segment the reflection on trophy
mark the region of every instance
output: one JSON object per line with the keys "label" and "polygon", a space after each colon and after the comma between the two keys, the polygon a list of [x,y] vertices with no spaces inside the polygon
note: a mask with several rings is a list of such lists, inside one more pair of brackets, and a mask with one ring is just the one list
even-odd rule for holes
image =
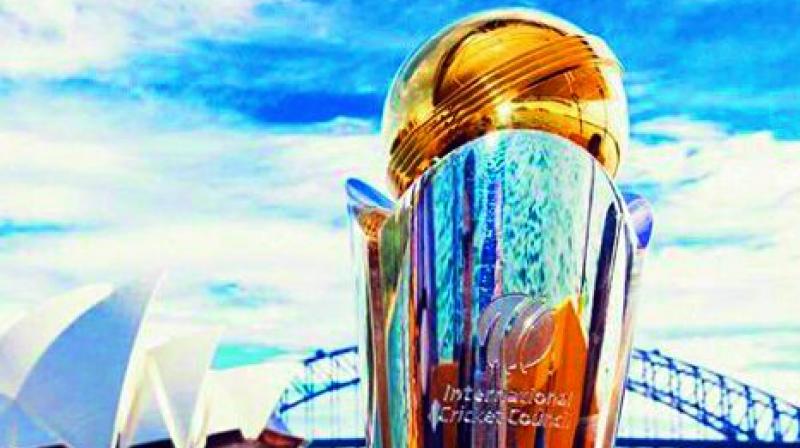
{"label": "reflection on trophy", "polygon": [[355,256],[367,441],[369,447],[569,447],[612,446],[615,435],[631,342],[632,298],[652,224],[649,206],[641,197],[621,194],[612,181],[627,145],[628,121],[619,63],[603,42],[572,25],[542,13],[525,10],[499,10],[470,17],[447,28],[421,48],[398,72],[385,107],[383,130],[389,150],[388,179],[397,199],[392,201],[359,180],[347,184]]}

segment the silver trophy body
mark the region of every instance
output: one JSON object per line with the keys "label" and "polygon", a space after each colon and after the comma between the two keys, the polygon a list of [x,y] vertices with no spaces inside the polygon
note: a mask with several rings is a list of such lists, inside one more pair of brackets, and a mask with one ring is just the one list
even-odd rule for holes
{"label": "silver trophy body", "polygon": [[442,158],[408,188],[395,205],[358,180],[348,183],[356,268],[363,386],[368,447],[565,447],[612,446],[615,435],[631,343],[632,300],[643,246],[624,200],[603,167],[586,151],[560,136],[533,130],[494,131],[466,144]]}

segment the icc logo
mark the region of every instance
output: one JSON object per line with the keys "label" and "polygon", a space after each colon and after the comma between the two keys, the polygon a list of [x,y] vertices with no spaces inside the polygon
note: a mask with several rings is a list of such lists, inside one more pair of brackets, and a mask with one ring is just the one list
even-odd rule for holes
{"label": "icc logo", "polygon": [[552,310],[545,299],[541,298],[536,299],[524,294],[512,293],[496,297],[480,314],[478,324],[478,335],[480,347],[480,361],[487,371],[496,371],[500,368],[507,373],[514,371],[524,372],[535,365],[547,355],[553,340],[555,323]]}

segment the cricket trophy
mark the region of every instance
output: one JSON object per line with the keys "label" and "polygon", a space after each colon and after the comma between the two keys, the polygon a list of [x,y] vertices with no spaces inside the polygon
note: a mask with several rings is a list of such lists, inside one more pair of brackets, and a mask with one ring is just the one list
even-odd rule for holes
{"label": "cricket trophy", "polygon": [[426,43],[400,68],[385,104],[382,130],[389,153],[388,180],[395,199],[390,199],[361,181],[350,179],[347,184],[357,288],[362,386],[367,446],[378,448],[421,448],[612,447],[620,412],[630,348],[635,289],[652,226],[650,207],[640,196],[620,193],[613,180],[628,145],[628,118],[620,64],[604,42],[571,24],[537,11],[515,9],[485,12],[454,23]]}

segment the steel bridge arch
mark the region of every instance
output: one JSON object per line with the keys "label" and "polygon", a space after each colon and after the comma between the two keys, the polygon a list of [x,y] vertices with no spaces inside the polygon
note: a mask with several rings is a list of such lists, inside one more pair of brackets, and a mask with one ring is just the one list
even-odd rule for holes
{"label": "steel bridge arch", "polygon": [[800,408],[764,391],[721,374],[666,355],[657,350],[633,349],[626,385],[627,390],[668,406],[723,435],[727,440],[779,442],[800,442]]}
{"label": "steel bridge arch", "polygon": [[360,380],[358,364],[358,351],[357,346],[348,346],[330,351],[316,350],[313,355],[303,360],[304,370],[303,376],[294,380],[284,392],[278,405],[278,411],[282,414],[292,409],[308,402],[320,396],[359,384]]}
{"label": "steel bridge arch", "polygon": [[[693,364],[666,355],[657,350],[633,349],[625,389],[671,408],[718,432],[731,441],[766,442],[800,442],[800,408],[757,388]],[[305,374],[294,381],[284,393],[278,407],[279,414],[283,414],[320,396],[342,389],[355,386],[360,382],[357,346],[349,346],[331,351],[317,350],[314,355],[304,359]]]}

